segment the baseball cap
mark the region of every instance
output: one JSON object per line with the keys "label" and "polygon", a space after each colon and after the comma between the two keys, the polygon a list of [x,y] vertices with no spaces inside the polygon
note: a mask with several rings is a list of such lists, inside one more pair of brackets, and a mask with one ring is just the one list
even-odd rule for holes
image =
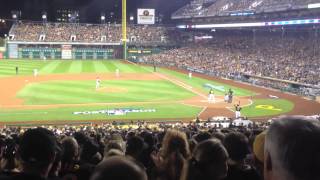
{"label": "baseball cap", "polygon": [[264,162],[264,145],[265,141],[266,131],[263,132],[256,136],[253,144],[253,150],[254,154],[256,157],[260,162]]}

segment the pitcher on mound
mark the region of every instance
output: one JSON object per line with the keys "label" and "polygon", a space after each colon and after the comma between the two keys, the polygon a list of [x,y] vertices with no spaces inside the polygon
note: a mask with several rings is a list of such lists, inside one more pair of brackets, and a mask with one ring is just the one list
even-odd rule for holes
{"label": "pitcher on mound", "polygon": [[101,81],[99,77],[97,77],[96,80],[96,89],[99,89],[100,87]]}

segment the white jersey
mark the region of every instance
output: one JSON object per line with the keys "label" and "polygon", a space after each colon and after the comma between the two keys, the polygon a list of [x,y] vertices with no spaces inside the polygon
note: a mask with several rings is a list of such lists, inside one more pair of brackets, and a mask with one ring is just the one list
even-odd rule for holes
{"label": "white jersey", "polygon": [[119,77],[119,69],[116,69],[116,77]]}
{"label": "white jersey", "polygon": [[96,89],[100,88],[101,79],[100,81],[100,79],[96,79]]}

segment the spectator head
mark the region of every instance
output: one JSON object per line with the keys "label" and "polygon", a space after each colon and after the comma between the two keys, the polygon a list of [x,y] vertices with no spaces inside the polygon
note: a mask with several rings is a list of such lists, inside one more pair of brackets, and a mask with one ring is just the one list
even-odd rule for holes
{"label": "spectator head", "polygon": [[207,140],[211,138],[211,134],[207,132],[201,132],[195,136],[194,139],[199,143],[203,141]]}
{"label": "spectator head", "polygon": [[138,159],[141,154],[146,147],[147,146],[144,142],[142,138],[137,136],[134,136],[132,137],[127,140],[126,155],[129,155],[136,159]]}
{"label": "spectator head", "polygon": [[159,165],[163,167],[159,167],[163,169],[165,173],[166,179],[180,179],[181,173],[183,166],[184,161],[189,158],[190,154],[189,145],[188,143],[186,134],[177,130],[168,130],[165,135],[162,143],[162,147],[160,151],[160,155],[163,160],[163,162]]}
{"label": "spectator head", "polygon": [[72,164],[76,161],[78,160],[79,156],[79,146],[77,142],[74,138],[70,137],[67,137],[63,139],[61,143],[62,149],[62,168],[64,168],[64,166],[68,166]]}
{"label": "spectator head", "polygon": [[179,152],[185,158],[187,158],[188,157],[190,153],[189,151],[189,147],[187,139],[186,134],[177,130],[168,130],[165,135],[162,144],[162,155],[163,157],[167,157],[172,153]]}
{"label": "spectator head", "polygon": [[108,179],[127,180],[147,180],[147,177],[145,171],[132,161],[129,160],[124,157],[118,156],[114,157],[111,157],[101,162],[95,169],[91,177],[91,180],[103,180]]}
{"label": "spectator head", "polygon": [[223,143],[228,152],[230,160],[237,162],[242,162],[246,157],[246,156],[249,152],[248,142],[248,138],[243,134],[238,132],[232,132],[226,135]]}
{"label": "spectator head", "polygon": [[265,131],[261,133],[255,137],[253,144],[253,152],[255,157],[259,162],[263,163],[264,159],[264,147],[265,141],[266,131]]}
{"label": "spectator head", "polygon": [[89,139],[83,144],[81,153],[80,154],[80,161],[82,161],[84,163],[90,163],[95,164],[99,161],[99,157],[97,161],[96,158],[96,157],[99,153],[100,154],[98,150],[99,150],[99,146],[93,140]]}
{"label": "spectator head", "polygon": [[320,121],[302,116],[284,116],[275,120],[271,125],[267,133],[265,142],[264,171],[265,180],[311,180],[320,179],[320,175],[319,171],[320,167]]}
{"label": "spectator head", "polygon": [[22,136],[20,140],[18,152],[18,156],[22,166],[22,172],[41,176],[46,178],[51,168],[54,161],[57,148],[57,144],[56,139],[52,132],[46,129],[42,128],[37,128],[35,129],[30,129],[25,132]]}
{"label": "spectator head", "polygon": [[228,155],[227,151],[222,144],[220,140],[216,139],[210,139],[202,142],[197,145],[194,151],[191,159],[186,163],[182,177],[183,180],[200,180],[198,179],[205,180],[205,179],[216,180],[223,179],[227,174],[228,167],[227,165]]}

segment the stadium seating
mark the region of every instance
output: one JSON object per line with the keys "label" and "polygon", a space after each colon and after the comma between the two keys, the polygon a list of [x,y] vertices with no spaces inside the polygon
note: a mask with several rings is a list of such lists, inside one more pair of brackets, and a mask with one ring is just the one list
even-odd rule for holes
{"label": "stadium seating", "polygon": [[[103,179],[107,177],[116,177],[121,180],[134,179],[142,180],[151,179],[195,180],[208,178],[221,180],[242,179],[258,180],[262,180],[264,157],[264,149],[265,137],[275,133],[275,137],[290,137],[288,142],[283,138],[282,146],[290,145],[294,136],[299,137],[291,148],[302,148],[306,151],[313,151],[312,156],[318,156],[320,123],[320,115],[305,117],[284,117],[267,122],[250,124],[245,126],[240,124],[236,126],[231,124],[227,127],[213,125],[209,122],[201,122],[157,124],[142,122],[132,123],[120,126],[116,123],[111,124],[87,125],[44,126],[40,128],[5,127],[0,129],[0,149],[2,153],[0,164],[0,179],[80,179]],[[319,168],[319,162],[312,164],[307,154],[299,154],[309,161],[299,164],[302,174],[298,174],[294,177],[304,175],[310,177],[309,179],[318,179],[318,173],[306,171],[310,165],[315,168]],[[306,141],[298,141],[300,137],[307,134],[311,138]],[[291,151],[296,154],[287,160],[295,161],[300,151]],[[276,132],[279,127],[287,127],[286,131]],[[293,133],[292,136],[286,136],[282,133]],[[276,143],[272,139],[268,139],[268,143]],[[267,151],[272,150],[266,143]],[[296,171],[289,171],[295,175]],[[317,146],[312,149],[308,146]]]}
{"label": "stadium seating", "polygon": [[284,34],[280,32],[256,31],[254,35],[245,31],[226,31],[228,32],[216,33],[211,41],[207,42],[201,42],[193,44],[189,44],[188,46],[145,57],[145,62],[150,63],[156,62],[160,65],[165,64],[186,69],[192,69],[220,77],[234,77],[242,73],[247,74],[274,78],[315,85],[319,84],[320,71],[319,60],[319,53],[318,37],[311,33],[303,32],[289,32]]}
{"label": "stadium seating", "polygon": [[194,17],[218,16],[226,16],[231,15],[228,13],[235,12],[244,12],[248,11],[256,13],[267,12],[280,11],[284,11],[292,9],[299,9],[306,8],[308,4],[317,3],[319,2],[316,0],[301,1],[297,0],[238,0],[227,0],[205,1],[195,0],[176,11],[172,16],[173,18]]}
{"label": "stadium seating", "polygon": [[[96,42],[117,43],[121,42],[122,36],[121,25],[83,24],[61,23],[35,23],[21,22],[13,25],[8,35],[13,35],[15,41],[29,41],[36,42],[40,41],[45,42],[81,42],[85,43]],[[169,41],[167,29],[163,27],[145,26],[129,26],[127,30],[129,42],[138,43],[165,43]],[[43,37],[41,40],[41,35]]]}

